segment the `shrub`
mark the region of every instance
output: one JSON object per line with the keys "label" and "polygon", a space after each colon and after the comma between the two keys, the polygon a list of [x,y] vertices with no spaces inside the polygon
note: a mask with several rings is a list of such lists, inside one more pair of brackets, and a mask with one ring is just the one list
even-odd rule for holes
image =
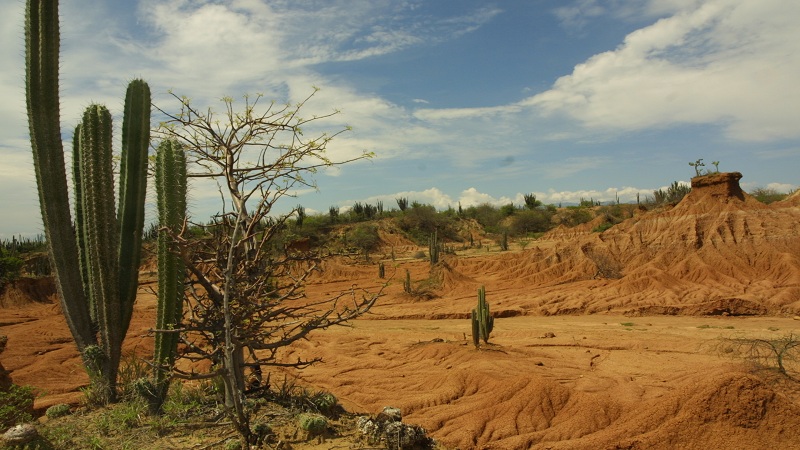
{"label": "shrub", "polygon": [[349,232],[347,238],[348,242],[358,248],[364,253],[366,258],[369,254],[373,250],[379,245],[380,240],[377,227],[371,224],[358,224],[353,230]]}
{"label": "shrub", "polygon": [[437,232],[441,239],[457,240],[458,238],[454,225],[455,221],[453,216],[443,213],[438,213],[433,205],[424,205],[414,202],[410,208],[407,208],[404,214],[396,218],[398,227],[408,234],[417,243],[426,246],[432,233]]}
{"label": "shrub", "polygon": [[667,204],[676,204],[682,200],[691,190],[691,186],[687,184],[674,181],[666,190],[660,189],[653,192],[653,199],[646,199],[646,203],[650,203],[654,206],[659,206]]}
{"label": "shrub", "polygon": [[510,229],[513,235],[520,236],[526,236],[531,233],[544,232],[548,231],[552,226],[552,219],[554,212],[547,209],[529,209],[519,211],[514,215],[510,225]]}
{"label": "shrub", "polygon": [[588,208],[582,207],[567,207],[561,214],[561,223],[569,227],[572,227],[591,221],[594,217],[592,213]]}
{"label": "shrub", "polygon": [[7,391],[0,391],[0,428],[5,429],[18,424],[29,422],[33,420],[33,416],[34,388],[27,386],[12,385]]}
{"label": "shrub", "polygon": [[789,194],[783,194],[772,188],[765,188],[759,187],[752,190],[749,194],[764,204],[768,204],[785,199]]}
{"label": "shrub", "polygon": [[614,224],[610,222],[604,222],[593,229],[592,232],[601,233],[609,229],[614,226]]}
{"label": "shrub", "polygon": [[69,404],[57,404],[48,408],[45,413],[46,417],[51,418],[56,418],[65,416],[71,413]]}
{"label": "shrub", "polygon": [[757,338],[737,337],[723,338],[719,345],[721,352],[743,359],[758,367],[773,369],[787,377],[796,378],[800,372],[800,337],[792,332],[775,338]]}
{"label": "shrub", "polygon": [[488,203],[485,203],[480,205],[467,208],[465,215],[469,218],[474,219],[485,228],[487,232],[496,232],[498,226],[504,217],[500,210]]}
{"label": "shrub", "polygon": [[17,257],[6,255],[5,251],[0,247],[0,291],[8,283],[12,282],[20,276],[21,269],[23,265],[23,260]]}

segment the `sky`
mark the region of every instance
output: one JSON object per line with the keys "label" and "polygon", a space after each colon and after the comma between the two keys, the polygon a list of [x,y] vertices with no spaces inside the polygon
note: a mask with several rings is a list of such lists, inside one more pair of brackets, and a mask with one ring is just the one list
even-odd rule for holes
{"label": "sky", "polygon": [[[259,94],[278,103],[296,103],[320,88],[302,111],[308,116],[340,112],[318,125],[331,133],[352,127],[329,144],[328,157],[338,161],[369,151],[376,157],[316,174],[317,190],[299,190],[277,209],[303,205],[308,213],[326,213],[331,205],[345,210],[355,202],[382,202],[390,210],[399,196],[442,208],[483,204],[523,204],[523,194],[534,193],[543,203],[566,204],[587,200],[632,202],[676,181],[688,182],[695,172],[688,164],[702,157],[709,169],[716,160],[720,171],[742,171],[742,188],[770,187],[785,193],[800,186],[800,2],[779,0],[65,0],[61,1],[61,128],[68,160],[72,131],[83,109],[92,102],[105,103],[113,113],[118,132],[126,83],[139,76],[148,81],[157,107],[175,113],[179,106],[169,93],[190,97],[195,107],[221,110],[220,98],[231,96],[240,107],[244,94]],[[25,110],[23,0],[0,2],[0,137],[0,239],[42,233]],[[189,202],[192,216],[201,222],[220,209],[213,187],[192,184]]]}

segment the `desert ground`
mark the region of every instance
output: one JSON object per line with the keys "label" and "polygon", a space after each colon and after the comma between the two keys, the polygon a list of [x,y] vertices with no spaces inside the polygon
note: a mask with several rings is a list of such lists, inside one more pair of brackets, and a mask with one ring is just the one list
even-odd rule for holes
{"label": "desert ground", "polygon": [[[378,278],[376,262],[383,259],[389,280],[384,295],[370,313],[347,326],[327,329],[288,349],[283,358],[321,357],[324,361],[301,371],[273,372],[272,381],[289,375],[302,384],[334,393],[349,412],[376,413],[389,404],[402,409],[405,422],[424,426],[443,448],[540,449],[743,449],[800,448],[800,383],[776,372],[768,361],[757,364],[729,350],[730,339],[778,341],[798,334],[800,309],[800,197],[796,194],[783,201],[765,206],[740,190],[737,172],[694,179],[692,192],[674,207],[643,212],[601,233],[591,231],[594,225],[557,229],[524,247],[502,252],[492,244],[446,256],[435,267],[411,256],[420,249],[390,230],[382,230],[383,249],[368,263],[360,259],[332,259],[307,287],[309,297],[328,295],[356,285],[374,290],[387,281]],[[50,284],[32,281],[5,291],[0,310],[0,332],[10,339],[1,360],[16,384],[36,386],[42,393],[35,405],[41,410],[58,402],[79,402],[87,381]],[[151,351],[155,306],[151,279],[145,273],[125,348],[128,353],[146,355]],[[496,321],[490,343],[477,349],[472,345],[469,312],[477,302],[476,290],[483,285]],[[402,282],[407,268],[416,284],[431,278],[437,282],[418,296],[404,292]],[[789,375],[796,374],[796,361],[786,360]],[[316,448],[348,448],[332,441]]]}

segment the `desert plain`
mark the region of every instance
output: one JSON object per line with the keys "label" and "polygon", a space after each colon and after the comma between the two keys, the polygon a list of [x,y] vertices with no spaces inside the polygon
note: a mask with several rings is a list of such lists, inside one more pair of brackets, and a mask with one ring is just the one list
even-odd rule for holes
{"label": "desert plain", "polygon": [[[303,370],[275,369],[272,381],[288,376],[300,384],[332,392],[349,412],[375,414],[387,405],[401,408],[404,422],[422,425],[442,448],[453,449],[800,449],[800,372],[790,353],[786,361],[787,375],[779,374],[769,359],[756,361],[730,349],[728,343],[755,340],[778,342],[798,335],[800,308],[800,197],[797,193],[782,201],[765,206],[739,188],[740,174],[734,172],[693,179],[693,190],[676,206],[641,212],[599,233],[592,222],[573,228],[558,228],[524,246],[514,245],[506,252],[479,231],[472,237],[486,245],[445,255],[437,265],[411,256],[421,249],[388,226],[380,228],[381,248],[367,263],[361,258],[331,258],[306,287],[310,299],[358,286],[377,290],[387,279],[378,279],[377,261],[385,261],[388,285],[371,313],[346,326],[320,331],[284,352],[286,361],[319,356],[323,361]],[[0,360],[17,384],[35,386],[41,393],[35,404],[40,411],[55,403],[79,403],[88,381],[61,313],[52,284],[33,280],[4,291],[0,313],[0,334],[8,335],[8,346]],[[126,353],[146,357],[152,351],[155,308],[152,279],[145,267],[134,316],[125,345]],[[472,342],[469,312],[476,305],[478,287],[483,286],[496,322],[489,343],[476,350]],[[414,281],[432,280],[421,294],[409,295],[402,287],[406,269]],[[355,444],[331,440],[326,443],[295,444],[293,448],[358,448]]]}

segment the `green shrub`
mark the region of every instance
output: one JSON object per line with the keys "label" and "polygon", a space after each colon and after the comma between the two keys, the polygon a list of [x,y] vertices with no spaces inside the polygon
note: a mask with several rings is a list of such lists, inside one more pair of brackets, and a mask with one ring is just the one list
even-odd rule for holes
{"label": "green shrub", "polygon": [[51,418],[56,418],[68,415],[71,412],[69,404],[57,404],[48,408],[45,413],[46,417]]}
{"label": "green shrub", "polygon": [[0,427],[4,430],[15,425],[32,421],[33,417],[34,389],[28,386],[20,386],[12,384],[8,391],[0,391]]}
{"label": "green shrub", "polygon": [[594,232],[601,233],[613,227],[614,225],[615,224],[609,222],[605,222],[595,227],[592,231]]}
{"label": "green shrub", "polygon": [[347,238],[348,242],[361,250],[365,256],[368,256],[371,251],[378,247],[380,240],[377,227],[372,224],[363,223],[358,225],[348,233]]}
{"label": "green shrub", "polygon": [[661,206],[667,204],[676,204],[682,200],[691,190],[691,186],[687,184],[674,181],[666,190],[660,189],[653,192],[653,199],[647,198],[645,202],[653,206]]}
{"label": "green shrub", "polygon": [[569,227],[573,227],[590,221],[595,217],[589,208],[583,207],[567,207],[561,214],[561,223]]}
{"label": "green shrub", "polygon": [[12,282],[20,276],[21,269],[23,265],[23,260],[15,256],[8,256],[2,248],[0,248],[0,291],[8,283]]}
{"label": "green shrub", "polygon": [[510,225],[510,230],[514,236],[527,236],[533,233],[546,232],[552,228],[552,218],[555,212],[548,209],[529,209],[519,211],[514,215]]}
{"label": "green shrub", "polygon": [[765,188],[759,187],[752,190],[749,194],[764,204],[768,204],[785,199],[789,194],[783,194],[772,188]]}

